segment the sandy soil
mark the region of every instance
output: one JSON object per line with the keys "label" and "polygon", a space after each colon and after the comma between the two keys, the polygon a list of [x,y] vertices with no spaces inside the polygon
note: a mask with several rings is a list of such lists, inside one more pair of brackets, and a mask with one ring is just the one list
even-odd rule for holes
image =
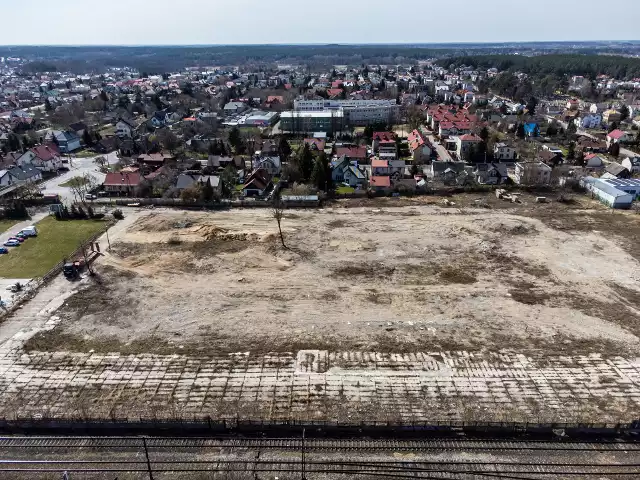
{"label": "sandy soil", "polygon": [[548,219],[514,214],[517,210],[454,208],[418,205],[402,207],[363,207],[287,212],[283,223],[288,249],[281,248],[271,211],[244,210],[210,213],[193,213],[159,210],[142,212],[110,233],[112,250],[99,260],[100,285],[89,285],[68,299],[58,313],[64,320],[51,334],[51,349],[172,353],[177,351],[207,354],[244,351],[260,354],[304,349],[363,350],[390,352],[509,349],[519,351],[637,353],[640,334],[639,262],[618,237],[584,228],[573,231],[565,224],[550,229]]}

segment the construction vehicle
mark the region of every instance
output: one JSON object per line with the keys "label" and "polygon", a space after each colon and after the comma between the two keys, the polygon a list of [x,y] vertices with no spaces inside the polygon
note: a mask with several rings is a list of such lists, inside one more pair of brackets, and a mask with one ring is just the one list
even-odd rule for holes
{"label": "construction vehicle", "polygon": [[72,280],[79,278],[81,272],[88,266],[91,272],[90,265],[101,255],[98,243],[90,243],[91,251],[83,253],[81,257],[67,262],[66,259],[62,269],[63,274],[67,279]]}
{"label": "construction vehicle", "polygon": [[81,272],[85,267],[85,263],[84,259],[83,259],[72,262],[66,262],[63,266],[63,273],[66,278],[72,280],[78,278]]}

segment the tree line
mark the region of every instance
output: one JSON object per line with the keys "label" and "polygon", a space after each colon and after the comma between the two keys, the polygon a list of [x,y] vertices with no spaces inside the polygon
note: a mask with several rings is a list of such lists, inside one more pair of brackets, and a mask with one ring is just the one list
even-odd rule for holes
{"label": "tree line", "polygon": [[543,77],[549,75],[561,76],[566,75],[581,75],[594,80],[597,75],[604,74],[620,79],[629,79],[640,77],[640,59],[609,55],[555,54],[549,55],[530,56],[510,55],[483,55],[454,57],[439,60],[438,64],[444,67],[450,67],[457,68],[463,66],[467,66],[477,69],[496,68],[501,71],[522,72],[532,76]]}

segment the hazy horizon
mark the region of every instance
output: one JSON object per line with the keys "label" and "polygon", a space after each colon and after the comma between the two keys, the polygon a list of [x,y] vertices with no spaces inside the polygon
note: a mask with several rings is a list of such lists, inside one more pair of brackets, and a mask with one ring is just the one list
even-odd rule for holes
{"label": "hazy horizon", "polygon": [[[602,5],[594,0],[584,0],[577,9],[574,0],[540,0],[532,7],[517,7],[509,0],[490,0],[490,5],[472,0],[460,0],[454,8],[445,3],[427,5],[417,0],[398,0],[391,5],[380,0],[343,2],[329,0],[317,6],[300,8],[282,0],[273,0],[269,3],[258,3],[253,0],[237,0],[231,4],[217,0],[184,0],[178,4],[164,0],[134,2],[122,0],[111,0],[107,6],[94,9],[79,0],[66,0],[60,4],[42,0],[24,0],[18,4],[11,0],[0,0],[5,18],[12,19],[0,28],[0,46],[176,46],[378,44],[502,43],[556,41],[634,41],[631,37],[640,23],[640,10],[636,0],[621,0],[615,5],[623,15],[610,22],[595,22],[596,28],[588,28],[601,16],[596,8]],[[46,28],[25,29],[25,25],[36,19],[45,20]]]}

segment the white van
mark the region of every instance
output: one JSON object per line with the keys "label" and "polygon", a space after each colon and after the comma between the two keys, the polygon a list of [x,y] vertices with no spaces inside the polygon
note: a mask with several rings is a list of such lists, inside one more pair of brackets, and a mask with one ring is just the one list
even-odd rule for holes
{"label": "white van", "polygon": [[29,226],[21,230],[21,234],[22,232],[25,236],[32,237],[36,237],[37,235],[37,230],[35,226]]}

